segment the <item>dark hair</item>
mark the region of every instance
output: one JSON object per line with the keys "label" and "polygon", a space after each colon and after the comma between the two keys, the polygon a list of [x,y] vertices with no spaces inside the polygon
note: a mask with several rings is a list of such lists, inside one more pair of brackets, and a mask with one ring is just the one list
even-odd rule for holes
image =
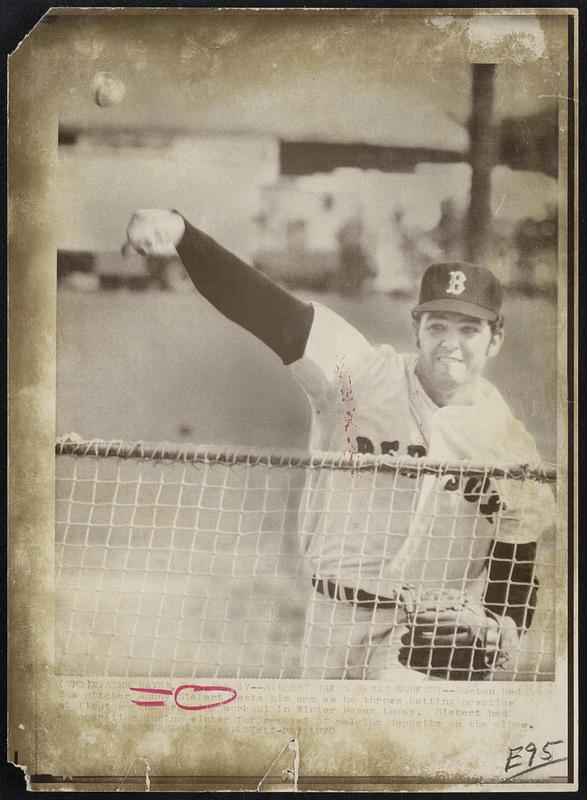
{"label": "dark hair", "polygon": [[[504,316],[500,315],[496,320],[488,322],[492,335],[496,335],[502,331],[504,326]],[[423,312],[419,311],[412,311],[412,318],[419,324],[421,320]]]}
{"label": "dark hair", "polygon": [[496,335],[502,331],[504,327],[504,315],[499,315],[498,319],[489,323],[490,324],[490,328],[492,335]]}

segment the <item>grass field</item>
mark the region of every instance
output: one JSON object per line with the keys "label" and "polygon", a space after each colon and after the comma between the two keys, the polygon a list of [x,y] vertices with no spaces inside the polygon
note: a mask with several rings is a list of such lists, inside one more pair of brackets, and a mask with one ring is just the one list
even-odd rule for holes
{"label": "grass field", "polygon": [[[247,478],[240,469],[191,470],[186,478],[184,464],[162,469],[138,464],[62,458],[58,460],[57,514],[58,587],[57,660],[65,673],[295,677],[303,626],[307,579],[303,560],[298,555],[296,499],[301,482],[283,470]],[[277,358],[218,314],[196,294],[114,292],[91,294],[62,292],[58,308],[58,435],[74,431],[86,438],[193,441],[279,449],[305,446],[309,419],[304,396]],[[519,298],[507,305],[507,342],[493,370],[493,379],[538,440],[545,457],[555,453],[555,382],[547,379],[555,364],[555,311],[552,303]],[[374,341],[392,341],[400,349],[412,349],[407,303],[372,295],[358,303],[332,296],[319,299],[345,315]],[[545,653],[534,664],[542,675],[551,672],[554,542],[548,541],[541,551],[541,602],[525,650]],[[254,506],[262,488],[270,505]],[[531,670],[532,658],[517,665]]]}

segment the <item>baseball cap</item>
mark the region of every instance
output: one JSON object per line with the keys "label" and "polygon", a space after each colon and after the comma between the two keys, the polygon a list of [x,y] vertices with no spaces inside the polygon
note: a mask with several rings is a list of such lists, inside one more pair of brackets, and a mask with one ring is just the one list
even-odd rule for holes
{"label": "baseball cap", "polygon": [[492,322],[497,320],[501,317],[502,289],[500,282],[488,268],[465,262],[433,263],[425,272],[422,278],[418,305],[412,310],[416,312],[435,311],[455,312]]}

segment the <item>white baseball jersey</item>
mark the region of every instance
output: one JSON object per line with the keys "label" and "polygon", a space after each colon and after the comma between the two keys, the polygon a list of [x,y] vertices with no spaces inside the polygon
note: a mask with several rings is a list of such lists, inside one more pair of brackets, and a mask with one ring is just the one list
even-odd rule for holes
{"label": "white baseball jersey", "polygon": [[[553,517],[553,495],[549,488],[531,481],[494,480],[425,476],[413,478],[396,474],[322,469],[309,473],[303,529],[305,548],[316,577],[336,579],[344,585],[385,596],[407,584],[480,595],[485,581],[485,562],[493,539],[516,543],[536,541]],[[308,396],[312,413],[310,450],[416,456],[449,461],[470,460],[479,463],[536,463],[539,459],[534,440],[512,414],[498,390],[483,378],[478,379],[474,405],[438,407],[425,393],[415,373],[417,355],[401,355],[390,345],[372,346],[358,331],[332,311],[315,302],[313,323],[304,356],[290,368]]]}

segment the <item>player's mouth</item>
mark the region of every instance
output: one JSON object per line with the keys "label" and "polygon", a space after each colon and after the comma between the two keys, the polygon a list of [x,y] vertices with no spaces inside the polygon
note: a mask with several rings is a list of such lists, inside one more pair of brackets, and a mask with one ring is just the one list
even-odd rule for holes
{"label": "player's mouth", "polygon": [[449,356],[443,355],[441,356],[437,356],[437,360],[442,363],[463,363],[463,359],[453,356]]}

